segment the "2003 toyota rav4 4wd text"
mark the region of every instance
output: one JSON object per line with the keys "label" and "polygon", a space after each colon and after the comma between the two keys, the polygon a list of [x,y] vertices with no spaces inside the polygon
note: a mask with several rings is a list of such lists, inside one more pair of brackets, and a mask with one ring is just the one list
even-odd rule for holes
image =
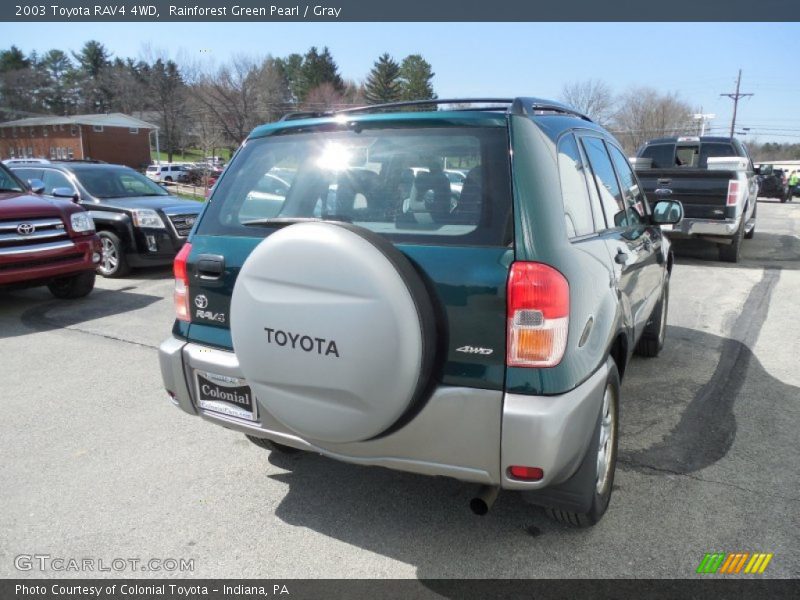
{"label": "2003 toyota rav4 4wd text", "polygon": [[[487,512],[499,489],[516,490],[557,519],[578,525],[596,524],[607,508],[612,488],[618,443],[620,383],[632,352],[655,357],[664,341],[672,255],[658,225],[681,220],[681,203],[666,200],[650,207],[622,150],[606,131],[566,106],[530,98],[459,101],[458,109],[436,110],[428,102],[357,109],[330,114],[296,114],[254,130],[218,183],[189,240],[175,260],[175,327],[159,351],[165,389],[182,410],[246,434],[253,442],[277,452],[307,450],[349,462],[451,477],[485,486],[470,504],[477,513]],[[445,168],[467,172],[461,190],[451,188]]]}

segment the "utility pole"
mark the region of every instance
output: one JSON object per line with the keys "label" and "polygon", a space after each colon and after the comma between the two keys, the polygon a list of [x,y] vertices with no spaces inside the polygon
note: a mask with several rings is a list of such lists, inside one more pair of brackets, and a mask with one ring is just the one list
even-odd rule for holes
{"label": "utility pole", "polygon": [[706,123],[710,121],[716,117],[716,115],[712,113],[703,113],[703,109],[704,108],[700,107],[700,113],[698,113],[691,115],[693,119],[700,122],[700,128],[699,135],[702,136],[705,134]]}
{"label": "utility pole", "polygon": [[734,100],[734,108],[730,132],[730,137],[732,138],[734,134],[738,103],[739,99],[745,97],[753,96],[753,93],[740,93],[740,85],[742,72],[739,68],[735,93],[724,93],[719,95],[728,97]]}

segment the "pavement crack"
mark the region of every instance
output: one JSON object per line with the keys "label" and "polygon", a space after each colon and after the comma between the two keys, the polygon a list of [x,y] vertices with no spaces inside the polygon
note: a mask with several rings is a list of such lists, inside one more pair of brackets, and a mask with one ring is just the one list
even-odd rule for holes
{"label": "pavement crack", "polygon": [[158,350],[158,346],[156,346],[110,335],[87,330],[84,330],[77,327],[64,327],[64,329],[110,340],[121,342],[128,344],[151,349]]}
{"label": "pavement crack", "polygon": [[728,482],[705,478],[688,472],[682,472],[677,470],[645,464],[628,459],[618,458],[618,462],[624,466],[629,466],[641,472],[645,472],[650,471],[660,473],[685,477],[699,482],[715,484],[745,492],[765,496],[769,496],[787,501],[800,503],[800,498],[796,498],[767,492],[763,489],[756,490]]}

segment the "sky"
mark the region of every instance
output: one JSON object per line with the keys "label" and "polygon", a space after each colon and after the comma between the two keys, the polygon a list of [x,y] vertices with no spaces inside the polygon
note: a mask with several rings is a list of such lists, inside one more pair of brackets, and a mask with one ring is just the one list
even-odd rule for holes
{"label": "sky", "polygon": [[616,94],[637,86],[649,86],[664,92],[675,92],[692,106],[717,116],[711,123],[713,132],[729,132],[733,101],[719,94],[734,92],[738,69],[743,69],[741,91],[755,95],[740,101],[736,129],[750,128],[743,139],[754,141],[800,142],[800,77],[797,50],[800,45],[800,23],[215,23],[0,23],[0,48],[16,45],[26,53],[51,49],[78,50],[86,40],[97,39],[116,56],[139,57],[147,46],[180,61],[184,56],[208,66],[221,63],[235,54],[284,56],[294,52],[303,53],[311,46],[328,46],[345,79],[363,80],[379,55],[386,51],[399,61],[408,54],[420,53],[433,65],[435,90],[439,97],[533,96],[558,100],[566,83],[598,78],[608,84]]}

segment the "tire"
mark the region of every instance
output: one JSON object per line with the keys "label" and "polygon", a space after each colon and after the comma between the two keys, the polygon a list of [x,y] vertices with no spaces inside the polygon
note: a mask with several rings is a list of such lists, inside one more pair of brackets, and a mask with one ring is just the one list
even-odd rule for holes
{"label": "tire", "polygon": [[96,269],[97,273],[108,278],[115,278],[122,277],[128,274],[130,270],[124,251],[124,247],[121,240],[115,233],[108,231],[101,231],[97,233],[100,239],[102,252],[101,260]]}
{"label": "tire", "polygon": [[739,228],[733,238],[731,245],[719,245],[719,259],[724,262],[738,263],[740,259],[741,248],[744,237],[745,218],[743,214]]}
{"label": "tire", "polygon": [[95,283],[96,275],[95,271],[86,271],[73,276],[56,279],[48,284],[48,288],[52,295],[60,299],[73,299],[85,297],[93,290]]}
{"label": "tire", "polygon": [[246,434],[246,438],[255,445],[272,452],[276,452],[282,454],[295,454],[303,452],[303,450],[281,444],[270,440],[249,435]]}
{"label": "tire", "polygon": [[168,183],[172,183],[173,182],[173,178],[170,176],[168,176],[164,178],[164,181]]}
{"label": "tire", "polygon": [[662,295],[658,303],[653,310],[637,345],[634,351],[639,356],[651,358],[658,356],[663,347],[665,338],[669,299],[669,275],[667,275],[662,291]]}
{"label": "tire", "polygon": [[744,239],[753,239],[755,234],[756,227],[757,205],[758,207],[757,201],[754,206],[752,218],[753,218],[753,225],[752,229],[744,234]]}
{"label": "tire", "polygon": [[566,483],[538,492],[523,492],[526,501],[543,506],[545,514],[555,521],[576,527],[589,527],[598,523],[606,512],[611,498],[618,451],[619,425],[620,381],[617,368],[613,359],[609,358],[607,362],[609,369],[605,387],[602,407],[593,436],[586,454],[576,473]]}
{"label": "tire", "polygon": [[262,241],[244,262],[233,290],[230,311],[231,336],[241,369],[262,409],[304,438],[318,442],[341,443],[357,442],[383,436],[405,425],[425,404],[430,394],[436,362],[437,330],[433,301],[424,281],[406,256],[385,239],[363,228],[341,223],[312,222],[294,224],[279,230]]}

